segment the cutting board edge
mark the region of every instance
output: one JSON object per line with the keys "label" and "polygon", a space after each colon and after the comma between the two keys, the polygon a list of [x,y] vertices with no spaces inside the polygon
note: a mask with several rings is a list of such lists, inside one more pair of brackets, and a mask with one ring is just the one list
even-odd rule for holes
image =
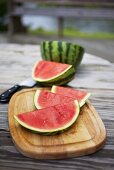
{"label": "cutting board edge", "polygon": [[42,153],[29,152],[31,151],[28,152],[28,150],[23,151],[23,149],[16,144],[13,138],[13,142],[15,146],[16,146],[17,150],[25,156],[27,157],[41,160],[46,159],[65,159],[77,157],[89,155],[94,153],[98,151],[103,148],[106,141],[105,139],[106,139],[105,137],[104,140],[103,140],[97,145],[97,149],[96,146],[94,146],[87,148],[81,150],[77,152],[75,150],[71,152],[70,150],[70,154],[66,152],[56,153],[58,152],[52,153],[54,152],[50,153],[45,153],[45,157],[44,154],[42,158]]}

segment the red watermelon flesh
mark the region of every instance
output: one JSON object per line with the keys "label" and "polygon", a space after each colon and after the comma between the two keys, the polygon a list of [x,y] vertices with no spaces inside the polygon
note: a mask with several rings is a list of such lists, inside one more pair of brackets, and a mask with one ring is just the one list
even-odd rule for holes
{"label": "red watermelon flesh", "polygon": [[83,106],[85,102],[89,97],[91,94],[86,91],[78,90],[80,89],[75,89],[67,87],[57,86],[53,86],[51,90],[51,92],[59,94],[73,98],[74,100],[78,100],[78,101],[80,104],[80,106]]}
{"label": "red watermelon flesh", "polygon": [[39,109],[52,106],[62,103],[67,103],[74,100],[73,98],[66,96],[54,93],[44,90],[42,90],[38,89],[35,94],[34,99],[34,103],[37,109]]}
{"label": "red watermelon flesh", "polygon": [[37,77],[36,78],[38,77],[40,79],[46,79],[44,80],[48,79],[58,76],[58,75],[63,73],[65,71],[71,67],[72,67],[71,65],[67,64],[60,63],[48,61],[43,61],[45,60],[41,61],[40,61],[35,64],[33,71],[33,77]]}
{"label": "red watermelon flesh", "polygon": [[54,106],[38,110],[36,110],[29,112],[19,114],[14,116],[15,118],[18,122],[19,123],[26,128],[28,128],[28,129],[42,133],[47,132],[53,132],[63,130],[71,126],[76,120],[79,114],[79,106],[77,101],[72,101],[72,102],[61,104]]}

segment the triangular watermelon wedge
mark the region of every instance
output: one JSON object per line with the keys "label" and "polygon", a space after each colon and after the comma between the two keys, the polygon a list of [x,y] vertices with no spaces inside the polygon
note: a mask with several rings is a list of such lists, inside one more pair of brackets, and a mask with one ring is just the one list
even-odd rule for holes
{"label": "triangular watermelon wedge", "polygon": [[34,80],[44,84],[47,83],[51,85],[54,84],[64,84],[68,82],[69,80],[69,79],[73,78],[74,74],[75,74],[75,70],[73,66],[72,65],[60,63],[48,61],[40,61],[36,62],[33,68],[32,73],[32,77]]}
{"label": "triangular watermelon wedge", "polygon": [[64,131],[70,127],[70,126],[74,124],[74,123],[77,119],[79,114],[79,106],[78,101],[75,100],[68,103],[61,104],[54,106],[38,110],[36,110],[29,112],[23,113],[16,115],[14,115],[14,117],[19,124],[26,128],[35,132],[36,132],[47,135],[55,134],[60,133]]}
{"label": "triangular watermelon wedge", "polygon": [[85,103],[86,101],[90,96],[92,94],[87,92],[87,91],[76,89],[71,88],[67,87],[57,86],[53,85],[55,86],[52,86],[51,92],[59,94],[73,98],[74,100],[78,100],[78,101],[80,105],[81,108]]}
{"label": "triangular watermelon wedge", "polygon": [[39,89],[35,92],[34,99],[34,103],[37,109],[40,109],[52,106],[63,103],[68,103],[66,102],[74,101],[74,99],[70,97],[59,94],[53,93],[46,90]]}

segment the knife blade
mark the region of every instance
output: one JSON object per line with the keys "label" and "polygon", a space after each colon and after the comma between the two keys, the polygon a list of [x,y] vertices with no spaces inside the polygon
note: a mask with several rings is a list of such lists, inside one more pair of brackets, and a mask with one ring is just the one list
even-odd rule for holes
{"label": "knife blade", "polygon": [[31,79],[33,78],[29,78],[23,81],[18,84],[16,84],[1,94],[0,95],[0,101],[1,103],[5,103],[9,102],[10,99],[14,93],[24,88],[32,88],[33,87],[38,83],[33,80]]}

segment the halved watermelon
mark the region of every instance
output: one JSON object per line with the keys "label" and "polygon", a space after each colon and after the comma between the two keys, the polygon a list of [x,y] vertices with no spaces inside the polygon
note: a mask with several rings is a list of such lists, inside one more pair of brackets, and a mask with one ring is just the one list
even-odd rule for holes
{"label": "halved watermelon", "polygon": [[45,85],[52,86],[53,84],[58,85],[60,85],[65,84],[71,80],[72,77],[73,79],[75,72],[75,70],[72,65],[59,63],[55,62],[47,61],[40,61],[36,63],[33,69],[32,74],[32,78],[36,81],[37,81],[43,85]]}
{"label": "halved watermelon", "polygon": [[41,46],[41,55],[43,59],[43,60],[52,61],[63,63],[71,64],[72,65],[77,69],[77,68],[80,64],[83,58],[84,50],[84,48],[78,44],[75,44],[63,41],[44,41],[43,43],[42,41],[40,48]]}
{"label": "halved watermelon", "polygon": [[75,122],[78,117],[79,113],[79,105],[77,100],[67,103],[61,104],[54,106],[38,110],[36,110],[29,112],[23,113],[16,115],[14,115],[14,117],[19,124],[26,128],[35,132],[41,133],[47,135],[55,134],[58,133],[62,132],[69,128]]}
{"label": "halved watermelon", "polygon": [[84,91],[77,89],[70,88],[68,87],[56,86],[52,86],[51,92],[59,94],[73,98],[74,100],[78,100],[78,101],[80,105],[81,108],[85,103],[85,102],[89,97],[91,94],[91,93],[86,92],[88,91]]}
{"label": "halved watermelon", "polygon": [[50,92],[46,90],[39,89],[35,92],[34,99],[34,103],[37,109],[45,108],[48,107],[63,103],[66,103],[74,100],[73,98],[66,96]]}

